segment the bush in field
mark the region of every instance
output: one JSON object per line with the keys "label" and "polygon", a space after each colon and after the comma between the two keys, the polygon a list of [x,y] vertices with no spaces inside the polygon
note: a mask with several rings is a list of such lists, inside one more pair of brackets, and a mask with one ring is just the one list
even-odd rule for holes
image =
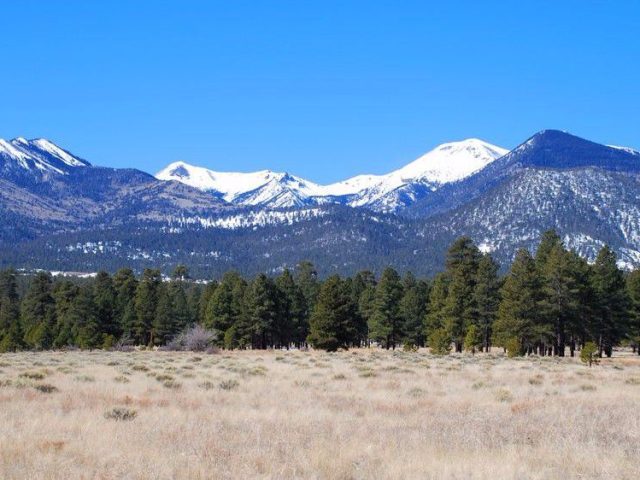
{"label": "bush in field", "polygon": [[598,356],[598,350],[597,345],[593,342],[587,342],[584,346],[580,352],[580,360],[584,363],[591,367],[593,363],[598,364],[599,361]]}
{"label": "bush in field", "polygon": [[451,349],[451,337],[445,329],[441,328],[435,330],[429,335],[428,340],[428,344],[430,348],[432,353],[436,355],[448,355]]}
{"label": "bush in field", "polygon": [[137,415],[137,411],[121,407],[116,407],[111,410],[104,413],[104,418],[119,421],[129,421],[135,419]]}
{"label": "bush in field", "polygon": [[466,351],[471,353],[474,355],[478,346],[481,345],[479,332],[476,325],[471,325],[468,329],[464,341],[464,347]]}
{"label": "bush in field", "polygon": [[212,331],[206,329],[200,325],[196,325],[189,328],[178,335],[164,347],[164,350],[181,351],[206,351],[212,348],[213,343],[216,338],[216,334]]}
{"label": "bush in field", "polygon": [[509,358],[513,358],[522,354],[522,346],[518,338],[512,337],[506,341],[505,346]]}

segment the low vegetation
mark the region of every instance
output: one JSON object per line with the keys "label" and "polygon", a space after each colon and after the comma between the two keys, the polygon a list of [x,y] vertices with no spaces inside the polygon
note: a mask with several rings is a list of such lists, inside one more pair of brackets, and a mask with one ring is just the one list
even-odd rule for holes
{"label": "low vegetation", "polygon": [[[424,348],[413,351],[367,348],[333,353],[314,351],[237,351],[208,354],[177,351],[91,352],[27,352],[2,354],[0,378],[0,479],[130,478],[135,479],[278,478],[355,479],[550,479],[636,479],[640,454],[640,417],[637,412],[640,395],[640,359],[629,350],[618,351],[589,368],[577,358],[540,357],[508,358],[501,349],[473,353],[434,355]],[[166,382],[179,383],[179,388],[167,387]]]}

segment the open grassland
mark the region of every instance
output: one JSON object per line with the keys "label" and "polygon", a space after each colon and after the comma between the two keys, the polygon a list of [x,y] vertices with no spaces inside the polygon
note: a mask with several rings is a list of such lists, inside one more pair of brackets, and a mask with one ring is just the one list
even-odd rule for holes
{"label": "open grassland", "polygon": [[406,353],[375,350],[358,350],[338,353],[261,351],[212,354],[155,352],[109,353],[105,352],[25,353],[0,355],[0,479],[42,478],[47,479],[291,478],[564,479],[636,479],[640,468],[640,358],[622,355],[589,369],[574,359],[541,358],[507,359],[500,355],[434,357],[425,351]]}

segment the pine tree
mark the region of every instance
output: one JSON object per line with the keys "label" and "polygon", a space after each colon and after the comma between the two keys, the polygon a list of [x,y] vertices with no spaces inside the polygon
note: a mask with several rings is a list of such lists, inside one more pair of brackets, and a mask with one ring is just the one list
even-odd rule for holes
{"label": "pine tree", "polygon": [[461,353],[467,328],[473,324],[477,324],[477,311],[474,294],[480,253],[469,237],[461,237],[453,243],[447,253],[446,274],[449,278],[448,294],[444,309],[445,326],[453,342],[457,352]]}
{"label": "pine tree", "polygon": [[554,332],[553,353],[559,356],[564,356],[565,352],[567,329],[577,315],[579,296],[579,290],[576,276],[574,274],[572,259],[561,243],[557,242],[545,253],[544,262],[537,262],[541,274],[543,295],[541,305],[541,314],[544,318],[543,322]]}
{"label": "pine tree", "polygon": [[190,279],[189,269],[184,265],[180,264],[175,267],[175,268],[172,273],[171,279],[178,281],[183,282],[189,279]]}
{"label": "pine tree", "polygon": [[281,314],[284,320],[283,323],[289,330],[288,341],[300,346],[305,342],[308,334],[308,316],[306,300],[301,288],[296,284],[290,271],[286,269],[276,279],[276,286],[280,292],[281,302]]}
{"label": "pine tree", "polygon": [[21,317],[22,329],[24,332],[24,340],[27,346],[37,349],[47,349],[51,347],[53,343],[53,333],[55,321],[55,304],[52,294],[52,281],[51,277],[48,273],[40,272],[33,277],[30,286],[22,302],[21,309]]}
{"label": "pine tree", "polygon": [[351,297],[351,292],[346,289],[344,283],[338,275],[333,275],[326,279],[322,284],[318,293],[316,304],[310,318],[310,330],[308,341],[314,348],[330,351],[335,351],[341,348],[348,348],[356,337],[355,318],[357,314],[356,306]]}
{"label": "pine tree", "polygon": [[174,321],[173,312],[174,310],[171,296],[168,291],[168,288],[163,284],[159,284],[156,294],[158,299],[152,324],[152,337],[154,345],[165,345],[169,340],[175,336],[178,330]]}
{"label": "pine tree", "polygon": [[524,351],[531,351],[539,343],[541,338],[550,337],[552,333],[544,329],[540,322],[540,306],[542,299],[542,286],[539,274],[534,260],[526,249],[520,249],[517,254],[501,290],[501,300],[498,310],[498,314],[493,329],[493,340],[498,346],[506,347],[509,342],[515,339]]}
{"label": "pine tree", "polygon": [[277,317],[279,312],[279,308],[277,294],[277,289],[273,281],[264,274],[258,274],[252,283],[247,293],[246,314],[246,322],[240,332],[240,336],[247,340],[251,337],[251,343],[254,348],[265,349],[277,342],[280,343],[280,338],[275,338]]}
{"label": "pine tree", "polygon": [[63,280],[55,283],[52,292],[55,304],[56,318],[56,324],[53,333],[53,348],[59,348],[74,345],[76,341],[74,331],[74,321],[69,314],[75,300],[79,293],[80,289],[77,285],[68,280]]}
{"label": "pine tree", "polygon": [[562,241],[555,230],[551,229],[543,232],[536,252],[535,259],[537,266],[542,270],[547,261],[548,258],[554,248],[559,247],[563,247]]}
{"label": "pine tree", "polygon": [[210,297],[205,314],[203,325],[207,328],[216,332],[216,343],[222,347],[224,340],[224,336],[227,330],[232,327],[237,319],[234,314],[232,304],[233,300],[232,293],[232,286],[225,282],[221,282],[217,287]]}
{"label": "pine tree", "polygon": [[427,312],[424,318],[424,335],[427,339],[432,332],[444,328],[445,322],[445,308],[448,296],[449,281],[447,276],[441,272],[435,276],[431,289],[429,293],[429,298],[427,308]]}
{"label": "pine tree", "polygon": [[20,350],[23,346],[23,334],[20,323],[20,312],[19,297],[17,289],[16,272],[12,269],[8,269],[0,272],[0,353]]}
{"label": "pine tree", "polygon": [[313,311],[320,286],[318,280],[318,274],[313,264],[308,261],[302,261],[297,265],[295,275],[296,284],[300,287],[305,298],[309,315],[312,310]]}
{"label": "pine tree", "polygon": [[402,318],[400,312],[400,304],[403,294],[401,279],[397,272],[392,268],[389,267],[384,270],[376,289],[373,308],[373,313],[370,320],[369,329],[370,338],[377,341],[386,348],[395,348],[397,344],[402,338]]}
{"label": "pine tree", "polygon": [[423,321],[426,314],[429,287],[427,283],[423,281],[417,281],[409,271],[403,278],[403,295],[400,301],[399,308],[402,324],[403,340],[406,344],[418,346],[425,346],[424,335]]}
{"label": "pine tree", "polygon": [[161,274],[159,270],[145,269],[141,279],[138,284],[135,297],[135,308],[136,316],[133,328],[134,339],[138,344],[149,345],[155,343],[152,337],[153,325],[159,300],[158,291],[162,282]]}
{"label": "pine tree", "polygon": [[138,282],[133,271],[128,268],[124,268],[117,271],[113,278],[113,287],[115,292],[114,311],[114,317],[118,324],[118,329],[125,340],[134,338],[134,326],[136,322],[135,303],[135,298],[138,285]]}
{"label": "pine tree", "polygon": [[104,336],[100,329],[99,321],[96,314],[97,310],[92,287],[90,286],[83,286],[79,290],[70,307],[66,314],[69,318],[69,324],[73,325],[72,330],[75,345],[85,349],[91,349],[101,347],[103,343]]}
{"label": "pine tree", "polygon": [[630,334],[632,346],[636,352],[640,355],[640,269],[634,269],[627,277],[626,285],[628,294],[630,301]]}
{"label": "pine tree", "polygon": [[479,261],[474,292],[474,300],[477,311],[476,310],[477,325],[476,332],[480,339],[480,343],[479,347],[488,353],[491,346],[492,328],[495,321],[500,300],[500,288],[501,284],[498,275],[498,266],[489,254],[483,254]]}
{"label": "pine tree", "polygon": [[361,345],[366,345],[369,338],[369,324],[373,311],[373,306],[375,295],[376,280],[374,273],[368,270],[364,270],[357,273],[353,278],[351,285],[352,302],[357,306],[356,329],[357,339],[356,344]]}
{"label": "pine tree", "polygon": [[179,280],[173,280],[168,287],[168,296],[170,297],[172,308],[171,314],[173,319],[174,328],[179,332],[185,330],[186,328],[194,323],[192,316],[183,281]]}
{"label": "pine tree", "polygon": [[113,338],[119,337],[122,333],[121,326],[116,317],[116,292],[112,278],[106,271],[101,271],[97,273],[93,286],[93,295],[96,309],[95,314],[100,330],[104,334]]}
{"label": "pine tree", "polygon": [[625,281],[622,271],[617,267],[615,254],[608,246],[604,246],[599,252],[593,267],[593,285],[595,297],[596,320],[592,327],[592,336],[596,341],[600,355],[604,354],[609,357],[612,355],[613,346],[619,342],[627,332],[628,326],[627,322],[628,312],[630,302],[627,294]]}

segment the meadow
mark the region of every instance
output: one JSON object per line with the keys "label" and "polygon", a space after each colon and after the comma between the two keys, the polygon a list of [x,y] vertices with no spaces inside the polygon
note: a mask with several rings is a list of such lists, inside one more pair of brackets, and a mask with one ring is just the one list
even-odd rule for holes
{"label": "meadow", "polygon": [[632,479],[640,472],[640,357],[622,351],[590,368],[571,358],[532,357],[509,359],[497,351],[490,354],[434,356],[423,350],[412,352],[359,349],[335,353],[295,351],[237,351],[212,354],[149,351],[127,352],[26,352],[0,355],[0,479],[208,479],[212,478],[423,479]]}

